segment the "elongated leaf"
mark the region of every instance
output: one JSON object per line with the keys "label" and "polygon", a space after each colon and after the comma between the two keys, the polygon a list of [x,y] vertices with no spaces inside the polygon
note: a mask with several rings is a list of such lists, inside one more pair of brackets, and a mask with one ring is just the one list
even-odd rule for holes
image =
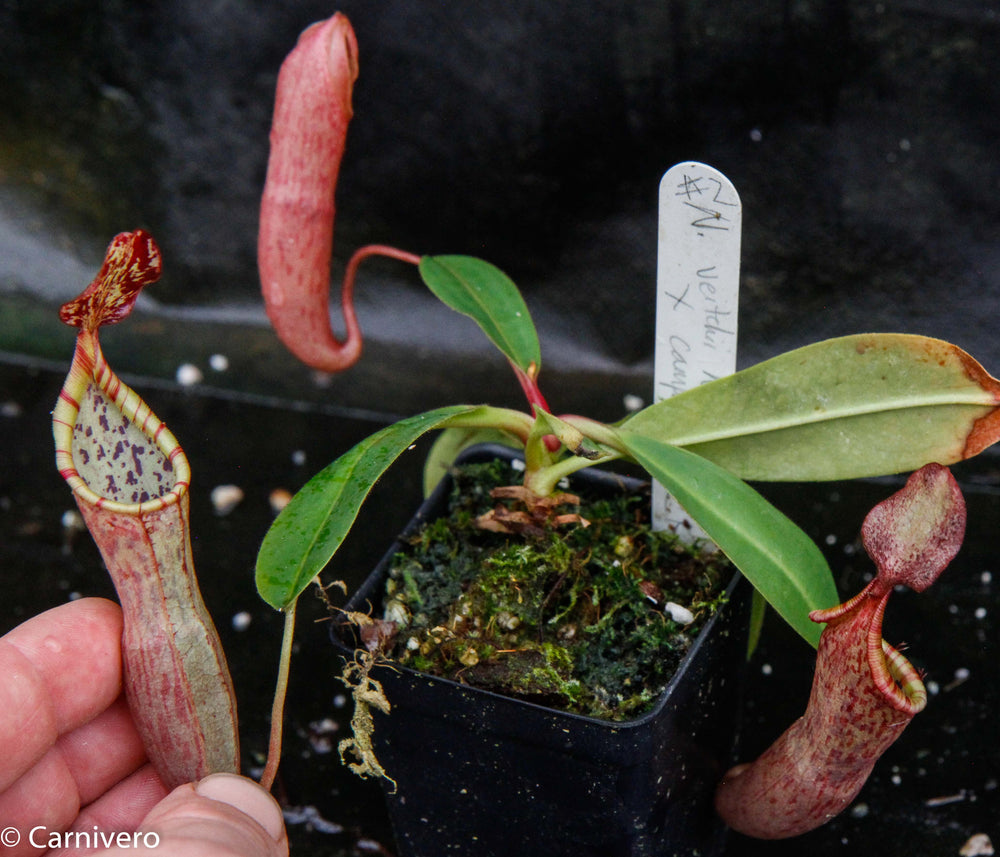
{"label": "elongated leaf", "polygon": [[374,484],[399,455],[425,433],[438,427],[451,417],[477,410],[469,406],[450,406],[405,419],[374,434],[359,443],[311,479],[296,495],[275,521],[265,537],[257,557],[256,580],[258,592],[266,602],[277,609],[283,609],[292,603],[331,559],[353,524],[361,506]]}
{"label": "elongated leaf", "polygon": [[516,366],[527,373],[533,364],[538,369],[541,365],[540,347],[534,324],[527,307],[516,285],[500,270],[491,264],[477,258],[457,255],[422,257],[418,268],[425,283],[440,300],[456,311],[472,318],[502,353]]}
{"label": "elongated leaf", "polygon": [[622,429],[620,436],[628,451],[654,478],[661,482],[785,620],[815,648],[822,629],[808,618],[809,611],[836,605],[839,600],[828,565],[818,547],[803,531],[747,484],[727,471],[693,453]]}
{"label": "elongated leaf", "polygon": [[930,461],[948,464],[976,454],[1000,438],[1000,384],[963,350],[940,340],[901,334],[868,334],[832,339],[792,351],[725,378],[700,386],[652,405],[625,421],[629,430],[660,441],[687,448],[748,480],[825,480],[880,475],[917,469]]}

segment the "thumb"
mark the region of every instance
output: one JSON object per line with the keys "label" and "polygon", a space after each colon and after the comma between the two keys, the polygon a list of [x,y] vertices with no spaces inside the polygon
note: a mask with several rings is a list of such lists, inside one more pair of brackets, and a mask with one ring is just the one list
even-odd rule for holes
{"label": "thumb", "polygon": [[[281,809],[272,796],[254,781],[234,774],[214,774],[198,782],[178,786],[148,814],[138,828],[146,837],[146,844],[150,843],[149,835],[154,834],[159,837],[156,847],[150,850],[151,857],[271,857],[288,857],[288,844]],[[129,857],[136,857],[137,849],[128,851]]]}

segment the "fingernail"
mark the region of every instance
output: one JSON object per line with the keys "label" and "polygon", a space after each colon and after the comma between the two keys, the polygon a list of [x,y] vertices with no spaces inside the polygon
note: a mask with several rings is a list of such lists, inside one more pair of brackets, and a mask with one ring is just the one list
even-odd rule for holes
{"label": "fingernail", "polygon": [[284,831],[283,817],[280,807],[272,796],[255,782],[244,777],[226,773],[217,773],[202,779],[195,787],[196,794],[231,805],[261,824],[275,841],[281,841]]}

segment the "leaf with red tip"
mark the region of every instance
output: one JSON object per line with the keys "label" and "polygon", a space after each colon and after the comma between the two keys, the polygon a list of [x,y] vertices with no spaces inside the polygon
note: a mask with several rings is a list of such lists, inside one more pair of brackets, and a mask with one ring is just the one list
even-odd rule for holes
{"label": "leaf with red tip", "polygon": [[778,356],[734,374],[658,402],[630,417],[625,424],[633,432],[694,451],[747,480],[805,481],[854,478],[911,471],[933,461],[947,465],[979,453],[1000,438],[1000,383],[968,354],[953,344],[928,337],[900,334],[861,334],[822,341]]}

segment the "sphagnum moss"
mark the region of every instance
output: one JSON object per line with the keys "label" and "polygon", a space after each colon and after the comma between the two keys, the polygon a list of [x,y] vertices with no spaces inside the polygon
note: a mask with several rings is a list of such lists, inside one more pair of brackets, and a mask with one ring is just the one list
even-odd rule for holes
{"label": "sphagnum moss", "polygon": [[[646,711],[669,681],[704,622],[718,608],[733,567],[721,555],[706,557],[669,534],[650,530],[648,494],[605,498],[581,496],[579,504],[557,508],[558,514],[579,514],[588,524],[528,526],[526,533],[508,534],[482,530],[476,521],[499,504],[516,511],[518,502],[491,498],[491,489],[517,483],[517,474],[504,462],[465,466],[458,472],[446,515],[422,528],[392,562],[384,617],[399,625],[392,658],[411,667],[512,696],[582,714],[613,720],[630,719]],[[692,612],[694,621],[682,626],[663,608],[670,601]]]}

